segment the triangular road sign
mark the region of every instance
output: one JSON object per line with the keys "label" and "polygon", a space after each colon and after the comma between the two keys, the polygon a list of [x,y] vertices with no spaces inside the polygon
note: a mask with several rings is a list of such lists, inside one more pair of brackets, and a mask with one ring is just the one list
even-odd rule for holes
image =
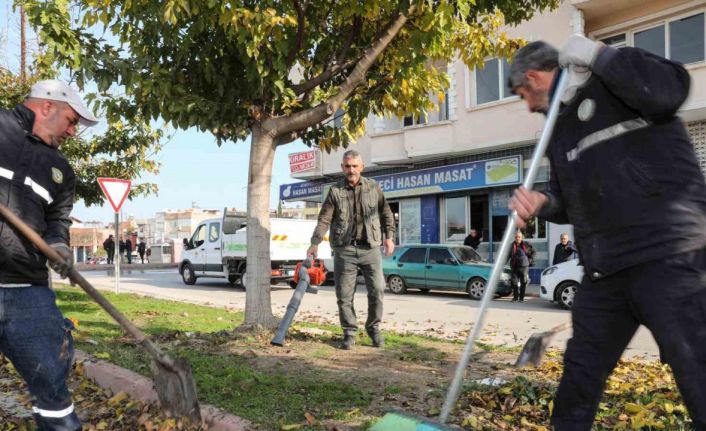
{"label": "triangular road sign", "polygon": [[131,184],[131,180],[127,180],[112,178],[97,178],[98,182],[104,194],[116,213],[118,213],[129,193]]}

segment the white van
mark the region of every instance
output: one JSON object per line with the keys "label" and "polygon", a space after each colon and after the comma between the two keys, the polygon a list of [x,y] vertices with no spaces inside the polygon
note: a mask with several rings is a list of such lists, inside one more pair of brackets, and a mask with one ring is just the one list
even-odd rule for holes
{"label": "white van", "polygon": [[[184,239],[184,247],[179,267],[179,271],[185,284],[192,285],[201,277],[225,278],[233,285],[239,284],[245,288],[246,261],[247,253],[246,218],[233,216],[226,211],[222,218],[205,220],[198,225],[190,239]],[[310,238],[316,226],[316,220],[285,219],[274,218],[270,220],[271,229],[270,244],[270,253],[272,268],[271,277],[272,283],[292,281],[296,265],[306,257],[306,252],[310,244]],[[333,269],[330,246],[327,236],[318,249],[318,257],[323,260],[329,271]]]}

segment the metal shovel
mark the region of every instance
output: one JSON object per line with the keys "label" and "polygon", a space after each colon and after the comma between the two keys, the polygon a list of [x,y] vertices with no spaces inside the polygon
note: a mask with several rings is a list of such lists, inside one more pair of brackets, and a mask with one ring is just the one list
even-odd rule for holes
{"label": "metal shovel", "polygon": [[524,346],[514,366],[517,367],[522,367],[528,364],[531,364],[536,367],[540,364],[549,343],[554,335],[571,327],[571,322],[567,322],[543,332],[532,334]]}
{"label": "metal shovel", "polygon": [[[154,378],[154,385],[162,408],[170,415],[174,417],[187,417],[195,423],[201,423],[201,414],[191,367],[184,359],[179,358],[175,360],[162,351],[159,347],[118,310],[87,281],[76,269],[72,268],[69,273],[68,277],[73,284],[77,284],[109,314],[115,319],[126,332],[134,338],[152,357],[151,367]],[[0,203],[0,215],[12,226],[28,239],[51,261],[63,261],[62,257],[53,249],[31,228],[14,214],[9,208]]]}

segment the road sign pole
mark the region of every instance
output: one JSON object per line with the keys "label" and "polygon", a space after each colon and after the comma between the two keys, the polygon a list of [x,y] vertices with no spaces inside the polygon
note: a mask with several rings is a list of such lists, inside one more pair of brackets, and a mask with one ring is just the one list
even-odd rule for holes
{"label": "road sign pole", "polygon": [[122,254],[120,251],[120,209],[128,195],[130,190],[131,184],[131,180],[126,180],[114,178],[98,178],[97,180],[101,189],[115,212],[114,262],[115,280],[115,293],[119,293],[120,275],[120,266]]}
{"label": "road sign pole", "polygon": [[120,261],[121,255],[119,252],[119,248],[120,244],[119,239],[119,229],[120,231],[119,222],[119,213],[115,211],[115,232],[114,249],[113,253],[114,253],[113,259],[114,263],[115,283],[115,294],[119,293],[120,275]]}

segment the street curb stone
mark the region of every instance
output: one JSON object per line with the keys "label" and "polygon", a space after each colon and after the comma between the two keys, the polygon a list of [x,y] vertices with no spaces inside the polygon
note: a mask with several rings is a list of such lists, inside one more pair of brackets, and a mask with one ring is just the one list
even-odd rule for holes
{"label": "street curb stone", "polygon": [[[151,380],[139,374],[108,362],[96,359],[81,351],[76,351],[76,361],[82,363],[84,370],[84,375],[103,388],[109,389],[115,393],[123,391],[133,398],[146,402],[158,402],[158,397]],[[208,427],[208,431],[247,431],[253,429],[252,425],[249,421],[221,410],[211,405],[201,404],[201,415]]]}

